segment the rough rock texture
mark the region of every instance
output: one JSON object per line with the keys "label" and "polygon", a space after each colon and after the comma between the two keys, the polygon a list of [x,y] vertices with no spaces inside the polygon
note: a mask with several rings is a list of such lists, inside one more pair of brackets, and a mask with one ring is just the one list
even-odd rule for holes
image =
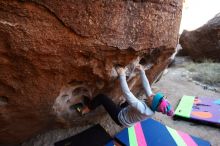
{"label": "rough rock texture", "polygon": [[113,100],[118,101],[122,95],[119,87],[115,70],[116,65],[128,66],[127,74],[130,87],[133,91],[138,91],[139,87],[138,77],[134,69],[135,64],[141,62],[146,68],[151,83],[169,63],[169,59],[176,47],[181,14],[182,0],[144,0],[140,1],[110,0],[49,0],[36,0],[8,1],[0,0],[0,144],[19,143],[38,133],[52,128],[74,126],[94,121],[100,114],[95,112],[83,117],[78,116],[76,112],[70,109],[70,105],[79,101],[82,94],[92,96],[98,93],[104,92],[113,98]]}
{"label": "rough rock texture", "polygon": [[206,58],[209,59],[211,59],[215,61],[220,61],[220,13],[214,17],[214,18],[207,22],[208,23],[199,28],[193,31],[188,31],[184,30],[180,38],[180,43],[184,51],[185,52],[193,59],[196,61],[200,61]]}

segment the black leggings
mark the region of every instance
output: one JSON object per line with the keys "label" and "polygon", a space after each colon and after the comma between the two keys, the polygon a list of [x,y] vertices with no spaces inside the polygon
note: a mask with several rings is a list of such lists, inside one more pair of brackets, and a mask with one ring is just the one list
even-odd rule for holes
{"label": "black leggings", "polygon": [[103,94],[99,94],[93,98],[94,99],[90,101],[89,106],[90,109],[94,109],[99,106],[102,105],[103,105],[105,109],[111,117],[115,122],[116,123],[121,126],[123,125],[119,122],[118,117],[118,115],[122,108],[121,107],[116,105],[112,100],[105,95]]}

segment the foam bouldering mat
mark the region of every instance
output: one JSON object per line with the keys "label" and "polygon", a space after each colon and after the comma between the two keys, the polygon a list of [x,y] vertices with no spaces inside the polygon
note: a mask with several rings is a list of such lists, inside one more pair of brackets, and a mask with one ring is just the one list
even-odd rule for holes
{"label": "foam bouldering mat", "polygon": [[146,120],[138,123],[137,122],[134,126],[127,128],[123,129],[122,131],[115,135],[115,139],[116,139],[121,143],[126,146],[210,146],[209,142],[200,138],[192,136],[186,133],[179,131],[178,131],[160,123],[150,118]]}
{"label": "foam bouldering mat", "polygon": [[53,145],[58,146],[103,146],[110,142],[112,139],[112,138],[105,130],[105,129],[98,124],[94,126],[93,126],[86,130],[80,133],[65,139],[57,142]]}
{"label": "foam bouldering mat", "polygon": [[112,140],[110,141],[106,144],[103,146],[125,146],[119,143],[119,142],[115,140]]}
{"label": "foam bouldering mat", "polygon": [[205,97],[186,96],[183,96],[180,101],[176,109],[174,114],[174,118],[179,118],[189,120],[206,124],[214,126],[220,126],[220,99],[217,99]]}

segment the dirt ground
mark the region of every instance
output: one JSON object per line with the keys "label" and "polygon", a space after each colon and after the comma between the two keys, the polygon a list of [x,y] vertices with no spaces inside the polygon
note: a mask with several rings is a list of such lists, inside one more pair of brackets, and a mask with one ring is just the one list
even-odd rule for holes
{"label": "dirt ground", "polygon": [[[202,86],[196,84],[190,80],[187,76],[187,71],[184,67],[184,64],[188,62],[186,58],[177,57],[172,67],[168,68],[166,72],[162,77],[159,82],[155,83],[152,87],[154,91],[162,91],[167,96],[173,107],[176,107],[179,101],[183,95],[186,95],[212,97],[220,98],[220,94],[218,88],[216,92],[207,89]],[[174,120],[157,112],[153,118],[163,123],[172,128],[183,131],[195,136],[200,137],[204,139],[209,141],[214,146],[220,146],[220,128],[216,128],[204,125],[198,124],[193,123],[180,120]],[[72,129],[63,129],[53,130],[43,134],[37,136],[22,144],[22,146],[53,146],[54,142],[58,141],[65,138],[73,135],[91,126],[92,124],[85,127],[80,127]],[[113,135],[122,129],[116,125],[110,118],[107,114],[99,121],[96,122],[99,123],[112,135]]]}
{"label": "dirt ground", "polygon": [[[159,90],[164,92],[165,95],[167,95],[169,100],[174,107],[175,108],[183,95],[199,96],[204,97],[211,97],[220,98],[219,88],[217,88],[217,92],[209,91],[211,90],[206,90],[203,86],[197,85],[189,79],[187,77],[187,71],[183,66],[183,64],[189,62],[184,60],[186,59],[184,58],[176,58],[176,63],[173,67],[169,68],[167,73],[162,77],[160,81],[155,84],[154,87],[159,88]],[[169,118],[158,113],[154,116],[154,119],[156,119],[162,123],[163,123],[175,129],[183,131],[195,136],[200,137],[206,140],[210,141],[211,145],[214,146],[220,146],[220,128],[216,128],[204,125],[187,122],[181,120],[177,120],[175,121]]]}

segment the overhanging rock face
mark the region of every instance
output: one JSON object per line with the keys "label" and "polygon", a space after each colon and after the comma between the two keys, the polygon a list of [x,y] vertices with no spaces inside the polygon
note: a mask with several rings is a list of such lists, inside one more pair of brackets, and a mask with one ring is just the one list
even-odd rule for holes
{"label": "overhanging rock face", "polygon": [[5,1],[1,0],[0,3],[0,143],[18,143],[40,132],[61,126],[76,126],[90,120],[99,115],[99,113],[94,113],[83,117],[79,117],[76,112],[70,109],[69,107],[80,100],[81,95],[93,96],[99,93],[105,93],[117,101],[122,94],[119,87],[115,70],[115,66],[120,65],[128,67],[127,75],[130,88],[135,92],[139,87],[138,76],[133,67],[139,62],[145,66],[149,78],[151,82],[160,74],[169,62],[169,58],[176,48],[182,5],[182,0],[149,0],[139,1],[111,0],[61,0],[57,0]]}

